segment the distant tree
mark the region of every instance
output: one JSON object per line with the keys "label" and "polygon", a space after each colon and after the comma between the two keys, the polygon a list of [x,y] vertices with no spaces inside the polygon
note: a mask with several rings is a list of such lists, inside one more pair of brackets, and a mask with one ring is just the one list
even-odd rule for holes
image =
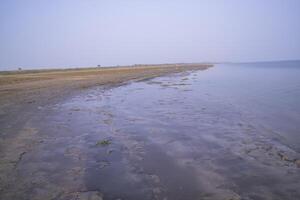
{"label": "distant tree", "polygon": [[23,69],[20,67],[17,69],[20,71]]}
{"label": "distant tree", "polygon": [[101,67],[101,65],[97,65],[97,67]]}

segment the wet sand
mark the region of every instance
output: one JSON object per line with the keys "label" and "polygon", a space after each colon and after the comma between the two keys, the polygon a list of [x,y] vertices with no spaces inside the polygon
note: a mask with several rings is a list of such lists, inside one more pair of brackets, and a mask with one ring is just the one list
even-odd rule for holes
{"label": "wet sand", "polygon": [[[103,195],[101,187],[107,187],[113,193],[118,193],[118,188],[114,188],[114,182],[128,184],[128,177],[124,177],[127,165],[121,164],[114,177],[110,177],[114,172],[107,173],[111,182],[100,186],[93,183],[92,177],[88,177],[92,172],[106,167],[110,163],[103,158],[112,153],[114,149],[101,148],[101,146],[110,146],[110,141],[100,141],[96,149],[94,144],[88,144],[84,138],[91,138],[94,134],[85,131],[99,131],[97,127],[88,127],[83,133],[78,133],[77,122],[71,123],[68,117],[72,116],[72,112],[78,112],[76,107],[70,112],[65,113],[57,107],[61,102],[68,101],[70,97],[83,93],[90,88],[97,86],[104,90],[134,81],[141,81],[164,75],[194,70],[204,70],[212,65],[198,64],[177,64],[175,65],[168,65],[128,67],[100,69],[59,70],[6,73],[0,74],[0,179],[0,199],[102,199]],[[124,193],[124,200],[127,194],[135,199],[143,197],[150,193],[145,193],[144,188],[137,185],[132,181],[129,186]],[[113,153],[112,157],[119,161],[123,154],[121,149],[119,153]],[[87,168],[87,162],[96,162],[96,167]],[[59,113],[57,120],[52,118],[55,111]],[[153,198],[153,192],[149,195],[145,199]],[[108,195],[107,199],[116,199]],[[84,119],[84,115],[76,116]],[[95,155],[102,157],[93,159]],[[103,113],[106,117],[110,113]],[[110,123],[108,118],[105,123]]]}

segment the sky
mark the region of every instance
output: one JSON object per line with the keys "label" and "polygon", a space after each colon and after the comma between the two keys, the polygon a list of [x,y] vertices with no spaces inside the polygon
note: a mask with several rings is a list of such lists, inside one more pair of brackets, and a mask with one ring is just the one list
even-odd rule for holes
{"label": "sky", "polygon": [[196,62],[243,62],[300,59],[300,0],[294,0],[108,0],[0,0],[0,70],[12,70],[22,67],[23,69],[38,68],[80,67],[140,64]]}

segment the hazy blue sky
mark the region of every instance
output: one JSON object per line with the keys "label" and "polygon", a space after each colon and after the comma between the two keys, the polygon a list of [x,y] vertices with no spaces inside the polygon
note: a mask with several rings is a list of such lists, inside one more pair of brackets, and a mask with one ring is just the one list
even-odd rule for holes
{"label": "hazy blue sky", "polygon": [[51,67],[94,66],[98,64],[105,65],[120,65],[142,63],[200,62],[205,61],[246,61],[267,60],[300,59],[300,0],[294,0],[156,0],[37,0],[0,0],[0,69],[14,69],[20,66],[24,68]]}

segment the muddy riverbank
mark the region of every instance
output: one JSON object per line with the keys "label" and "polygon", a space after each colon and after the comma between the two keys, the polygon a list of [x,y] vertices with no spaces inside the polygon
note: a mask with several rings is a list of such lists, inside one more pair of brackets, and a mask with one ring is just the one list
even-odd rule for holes
{"label": "muddy riverbank", "polygon": [[[85,156],[80,154],[87,153],[75,147],[75,148],[68,147],[68,141],[73,141],[72,136],[68,134],[66,130],[55,122],[64,124],[68,121],[65,117],[59,120],[49,121],[47,117],[53,114],[60,102],[64,102],[74,95],[83,93],[89,88],[97,86],[104,90],[134,81],[141,81],[164,75],[193,70],[204,70],[212,65],[194,64],[179,65],[168,65],[98,69],[60,70],[7,73],[1,73],[0,78],[0,151],[1,156],[0,167],[0,195],[1,199],[70,199],[78,198],[87,199],[91,198],[101,199],[100,190],[92,191],[86,187],[81,174],[85,174],[86,170],[82,166],[78,166],[66,157],[80,156],[80,159],[86,160]],[[52,148],[45,151],[38,148],[44,148],[45,145]],[[44,152],[39,157],[31,158],[39,152]],[[71,116],[73,112],[78,111],[75,109],[71,112],[66,112],[67,116]],[[57,178],[48,178],[50,172]],[[28,167],[27,159],[33,159]],[[64,150],[63,154],[59,155],[58,150]],[[76,124],[69,124],[70,128],[76,126]],[[86,137],[85,133],[80,133],[81,137]],[[58,110],[62,115],[64,111]],[[55,164],[51,162],[55,160]],[[75,182],[78,178],[79,182]],[[53,154],[56,151],[57,155]],[[106,165],[104,161],[102,164]]]}

